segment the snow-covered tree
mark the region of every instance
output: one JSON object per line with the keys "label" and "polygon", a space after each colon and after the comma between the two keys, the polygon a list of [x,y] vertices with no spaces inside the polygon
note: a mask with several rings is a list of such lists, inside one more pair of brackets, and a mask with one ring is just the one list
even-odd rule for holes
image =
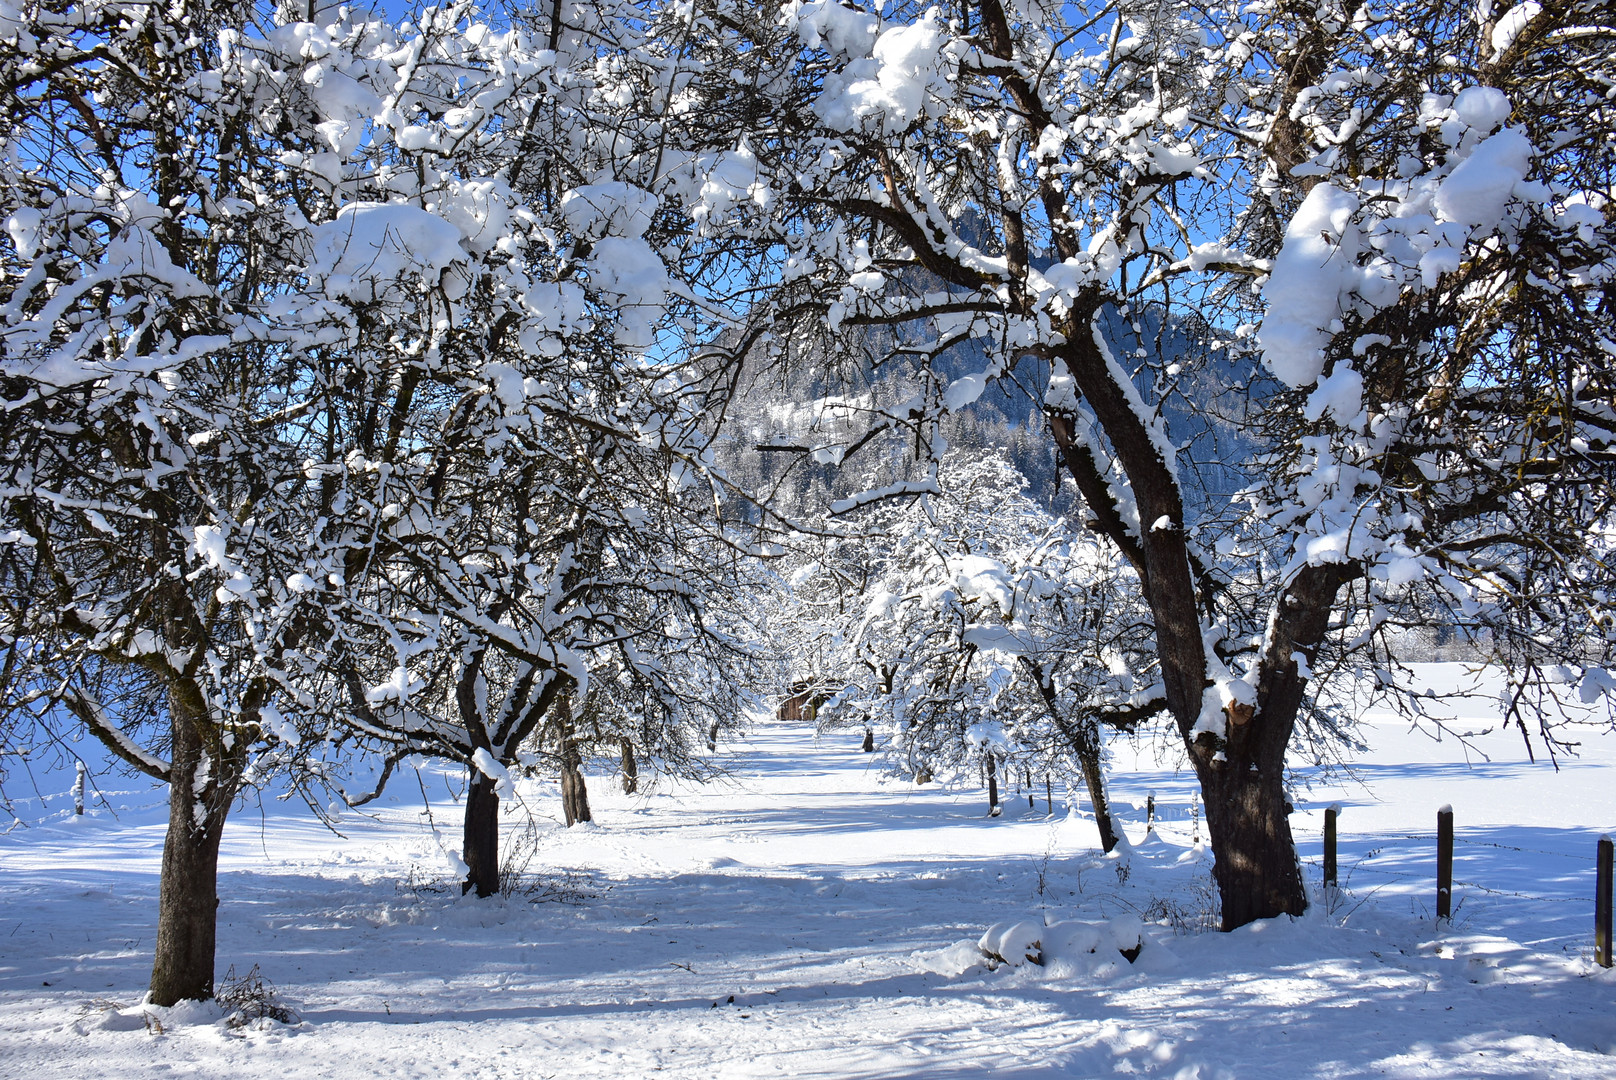
{"label": "snow-covered tree", "polygon": [[[668,328],[681,309],[671,271],[692,218],[679,196],[695,182],[700,160],[673,163],[644,107],[678,73],[633,6],[569,5],[496,31],[459,9],[424,14],[407,81],[396,83],[390,112],[332,168],[332,221],[322,227],[308,275],[334,322],[362,329],[349,340],[354,363],[377,384],[386,437],[319,467],[340,478],[342,527],[357,541],[349,569],[320,588],[337,625],[350,722],[392,762],[417,755],[447,758],[469,769],[462,851],[468,889],[487,897],[499,888],[499,803],[524,752],[560,767],[569,820],[588,815],[579,766],[587,744],[640,739],[668,765],[684,764],[695,731],[733,722],[744,681],[720,670],[746,657],[725,610],[739,554],[722,521],[729,491],[712,466],[709,386]],[[392,287],[398,271],[422,271],[422,287]],[[685,302],[681,332],[702,324],[700,307]],[[330,52],[305,60],[327,72],[334,67]]]}
{"label": "snow-covered tree", "polygon": [[[127,764],[168,783],[171,794],[151,992],[160,1005],[212,994],[217,854],[224,822],[244,782],[282,762],[330,718],[318,688],[328,624],[318,584],[345,571],[353,545],[328,514],[340,493],[320,466],[361,445],[357,420],[387,399],[360,399],[346,358],[351,330],[322,314],[304,269],[336,226],[311,224],[332,184],[304,160],[335,153],[370,90],[333,71],[325,116],[309,116],[315,82],[294,78],[332,36],[301,24],[247,30],[234,10],[204,2],[173,4],[64,3],[5,7],[0,57],[4,149],[0,201],[10,242],[0,259],[5,410],[3,463],[5,704],[12,721],[74,716]],[[350,21],[337,34],[368,58],[367,81],[391,69],[381,59],[408,45],[381,28]],[[380,267],[382,288],[398,288],[401,266]]]}
{"label": "snow-covered tree", "polygon": [[[700,191],[699,159],[658,168],[605,112],[645,103],[623,64],[603,43],[612,24],[643,45],[635,9],[568,4],[563,23],[481,22],[468,4],[429,10],[394,27],[346,8],[284,5],[271,14],[208,2],[109,4],[93,1],[0,8],[5,245],[0,254],[5,452],[1,487],[6,711],[15,723],[75,717],[128,764],[168,783],[172,794],[151,993],[161,1005],[212,993],[218,841],[237,792],[341,721],[385,741],[452,756],[475,768],[471,816],[486,820],[501,770],[557,699],[584,697],[592,653],[611,653],[664,717],[734,705],[690,690],[694,679],[734,687],[698,667],[730,657],[736,642],[706,605],[735,553],[717,518],[701,370],[648,357],[669,307],[669,274],[646,236],[661,203],[614,168]],[[484,844],[469,858],[479,890],[498,872]],[[418,723],[408,704],[436,693],[445,712]]]}
{"label": "snow-covered tree", "polygon": [[[1149,609],[1160,682],[1154,708],[1175,722],[1204,793],[1226,928],[1306,905],[1286,814],[1285,755],[1334,659],[1369,648],[1394,606],[1408,619],[1463,620],[1528,664],[1571,661],[1590,698],[1607,683],[1611,214],[1611,29],[1596,3],[1522,4],[1506,12],[1425,2],[1183,8],[1150,3],[1068,4],[991,0],[949,7],[809,1],[751,19],[718,2],[710,16],[749,61],[735,78],[765,212],[748,223],[786,257],[770,319],[772,357],[831,353],[825,335],[869,352],[869,327],[886,328],[876,366],[910,374],[910,393],[865,405],[863,429],[813,452],[846,461],[872,428],[912,431],[919,471],[869,497],[935,491],[941,414],[969,407],[989,384],[1039,362],[1048,433],[1097,530],[1131,566]],[[1147,339],[1125,353],[1105,328],[1120,321],[1144,340],[1147,311],[1162,328],[1196,314],[1214,341],[1188,358]],[[942,378],[937,360],[967,343],[983,357],[979,371]],[[1233,424],[1237,457],[1204,453]]]}
{"label": "snow-covered tree", "polygon": [[1086,786],[1105,850],[1117,842],[1104,787],[1102,716],[1118,724],[1141,691],[1148,700],[1153,678],[1136,675],[1131,665],[1154,663],[1140,652],[1143,611],[1130,576],[1094,538],[1073,531],[1024,493],[1025,478],[995,450],[957,449],[944,458],[939,476],[942,492],[900,505],[880,503],[861,516],[861,530],[823,544],[823,555],[792,576],[791,595],[806,605],[817,603],[830,658],[824,663],[841,678],[826,714],[830,724],[868,724],[898,774],[911,779],[986,776],[992,798],[1000,774],[1058,775]]}

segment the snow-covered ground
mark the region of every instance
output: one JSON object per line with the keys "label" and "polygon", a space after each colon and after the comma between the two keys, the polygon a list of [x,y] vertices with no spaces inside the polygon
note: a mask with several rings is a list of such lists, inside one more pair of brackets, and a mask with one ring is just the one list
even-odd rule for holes
{"label": "snow-covered ground", "polygon": [[[1192,932],[1211,915],[1211,886],[1186,777],[1156,743],[1113,742],[1112,792],[1134,851],[1101,858],[1092,821],[1082,812],[1047,815],[1041,782],[1033,809],[1009,786],[1005,816],[987,820],[982,792],[884,782],[851,733],[818,739],[808,726],[760,720],[724,753],[731,780],[625,798],[605,776],[591,777],[597,825],[562,829],[554,785],[528,784],[522,791],[537,820],[526,892],[482,902],[460,898],[410,776],[373,819],[350,814],[337,838],[292,804],[245,809],[230,822],[222,864],[218,974],[259,967],[297,1019],[230,1027],[208,1008],[137,1009],[149,969],[163,823],[162,792],[102,777],[115,816],[99,803],[75,820],[61,774],[45,776],[43,803],[8,786],[18,811],[35,822],[0,839],[0,1077],[466,1077],[1029,1077],[1610,1077],[1616,1074],[1616,976],[1591,964],[1595,839],[1616,827],[1616,737],[1593,738],[1561,768],[1527,762],[1518,734],[1437,741],[1383,714],[1370,716],[1354,776],[1320,780],[1301,792],[1295,821],[1310,880],[1317,883],[1322,808],[1342,803],[1341,894],[1303,918],[1255,925],[1230,935]],[[1046,966],[984,967],[974,944],[993,923],[1097,923],[1101,947],[1083,926],[1050,933]],[[1451,927],[1433,924],[1434,815],[1444,802],[1456,809],[1458,905]],[[423,773],[438,830],[455,847],[459,818],[444,777]],[[1103,943],[1133,916],[1146,920],[1146,946],[1132,965]],[[1160,825],[1147,836],[1143,806],[1154,792]]]}

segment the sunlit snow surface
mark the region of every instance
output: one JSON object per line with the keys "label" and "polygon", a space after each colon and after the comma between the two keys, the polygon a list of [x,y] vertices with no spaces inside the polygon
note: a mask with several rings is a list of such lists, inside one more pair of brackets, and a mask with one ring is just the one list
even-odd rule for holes
{"label": "sunlit snow surface", "polygon": [[[1616,1074],[1616,977],[1591,965],[1593,858],[1597,836],[1616,829],[1616,738],[1589,737],[1579,758],[1529,765],[1518,734],[1493,732],[1467,748],[1374,713],[1354,775],[1300,789],[1296,825],[1310,882],[1317,883],[1322,808],[1340,802],[1342,896],[1300,920],[1259,924],[1232,935],[1175,933],[1208,912],[1206,856],[1191,844],[1193,784],[1155,744],[1113,741],[1112,793],[1134,849],[1127,859],[1100,858],[1087,814],[1046,816],[1041,779],[1034,811],[1009,782],[1004,817],[988,820],[982,792],[883,782],[853,732],[817,739],[807,726],[761,721],[721,752],[733,780],[625,798],[605,775],[589,776],[598,825],[561,829],[555,785],[518,785],[541,822],[531,871],[567,902],[459,899],[408,774],[374,821],[351,814],[335,838],[291,802],[244,810],[230,821],[222,867],[218,970],[260,968],[299,1019],[232,1029],[208,1009],[136,1010],[149,969],[163,823],[162,793],[103,776],[116,819],[98,804],[74,821],[66,773],[40,774],[43,806],[15,768],[6,786],[19,812],[37,823],[0,837],[0,1075],[8,1077],[613,1077],[1233,1077],[1609,1077]],[[991,924],[1012,921],[1122,924],[1143,915],[1150,940],[1139,960],[989,969],[977,963],[973,944]],[[1432,925],[1435,808],[1447,802],[1457,813],[1457,913],[1451,928]],[[425,774],[436,823],[453,848],[460,824],[444,777]],[[1147,837],[1143,805],[1153,792],[1162,823]],[[1484,727],[1480,702],[1455,727]]]}

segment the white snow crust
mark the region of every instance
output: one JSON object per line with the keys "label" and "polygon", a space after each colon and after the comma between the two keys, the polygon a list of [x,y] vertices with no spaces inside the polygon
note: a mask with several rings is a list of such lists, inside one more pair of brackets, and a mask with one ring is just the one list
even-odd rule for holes
{"label": "white snow crust", "polygon": [[[167,793],[94,760],[86,815],[72,813],[73,765],[36,766],[37,793],[7,788],[25,825],[0,836],[0,1059],[5,1075],[40,1080],[92,1077],[440,1080],[441,1076],[623,1078],[1143,1077],[1260,1080],[1451,1077],[1607,1080],[1616,1059],[1615,977],[1590,962],[1595,843],[1616,822],[1616,737],[1587,735],[1581,757],[1532,764],[1508,729],[1475,736],[1468,750],[1453,735],[1499,725],[1497,678],[1483,679],[1446,717],[1442,741],[1385,712],[1367,711],[1357,778],[1301,774],[1293,820],[1307,881],[1317,886],[1324,809],[1341,807],[1340,889],[1301,918],[1256,923],[1232,934],[1204,933],[1211,892],[1204,817],[1192,817],[1193,782],[1168,741],[1109,739],[1111,798],[1127,843],[1110,857],[1099,853],[1093,819],[1055,781],[1053,816],[1035,777],[1033,809],[1013,777],[1001,776],[1002,817],[989,819],[982,789],[888,782],[858,748],[860,735],[753,717],[748,736],[718,749],[729,780],[704,786],[661,781],[651,793],[624,797],[607,774],[589,774],[596,828],[562,827],[557,784],[513,777],[517,795],[536,814],[537,845],[523,892],[483,901],[461,897],[443,837],[458,835],[463,772],[423,769],[430,822],[413,774],[332,835],[296,801],[266,798],[227,825],[221,865],[218,975],[258,967],[296,1017],[234,1024],[219,1005],[145,1006]],[[1434,808],[1447,801],[1456,809],[1455,913],[1451,925],[1434,923]],[[1430,684],[1452,689],[1470,678],[1459,664],[1419,668]],[[517,802],[504,799],[506,837],[519,831]],[[1144,803],[1156,795],[1156,829],[1146,834]],[[980,946],[988,938],[1008,962],[991,962]]]}

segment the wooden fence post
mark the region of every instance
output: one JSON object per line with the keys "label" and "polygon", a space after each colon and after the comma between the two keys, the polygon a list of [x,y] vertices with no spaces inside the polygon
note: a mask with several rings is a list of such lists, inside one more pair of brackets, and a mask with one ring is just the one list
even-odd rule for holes
{"label": "wooden fence post", "polygon": [[1324,841],[1323,864],[1324,886],[1333,889],[1337,884],[1337,820],[1340,807],[1333,805],[1325,809],[1324,822]]}
{"label": "wooden fence post", "polygon": [[1613,967],[1612,942],[1613,867],[1613,841],[1607,834],[1598,841],[1596,864],[1596,903],[1595,962],[1606,968]]}
{"label": "wooden fence post", "polygon": [[1150,793],[1147,797],[1147,833],[1153,832],[1154,828],[1155,808],[1155,803],[1154,794]]}
{"label": "wooden fence post", "polygon": [[1454,836],[1453,827],[1453,811],[1451,805],[1445,805],[1438,810],[1437,863],[1437,919],[1451,919],[1452,905],[1452,881]]}

